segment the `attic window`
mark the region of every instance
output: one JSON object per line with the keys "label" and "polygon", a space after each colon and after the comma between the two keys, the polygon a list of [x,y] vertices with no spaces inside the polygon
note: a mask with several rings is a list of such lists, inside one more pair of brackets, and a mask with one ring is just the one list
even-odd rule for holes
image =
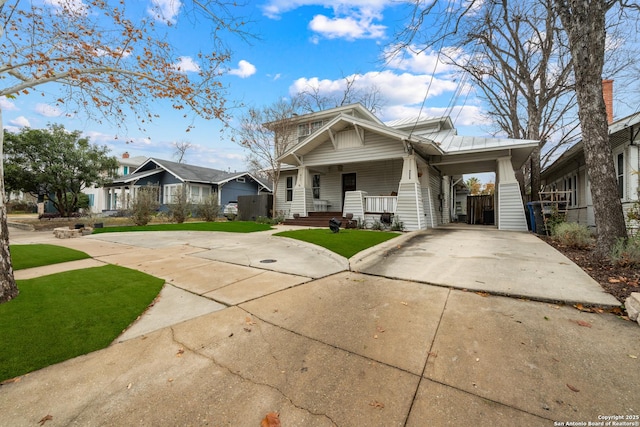
{"label": "attic window", "polygon": [[246,180],[245,177],[240,177],[236,179],[236,181],[241,183],[245,183]]}
{"label": "attic window", "polygon": [[321,128],[323,124],[323,120],[318,120],[320,121],[309,122],[301,124],[298,125],[298,136],[301,137],[307,136],[314,132],[320,128]]}

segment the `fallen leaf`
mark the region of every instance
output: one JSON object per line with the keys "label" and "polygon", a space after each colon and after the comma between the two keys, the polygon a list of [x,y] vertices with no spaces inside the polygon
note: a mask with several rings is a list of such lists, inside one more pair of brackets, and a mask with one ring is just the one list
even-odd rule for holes
{"label": "fallen leaf", "polygon": [[251,326],[252,325],[256,325],[256,324],[250,317],[246,317],[245,321],[247,325]]}
{"label": "fallen leaf", "polygon": [[369,403],[369,405],[375,408],[379,408],[380,409],[384,408],[384,404],[378,401],[373,401]]}
{"label": "fallen leaf", "polygon": [[566,385],[571,391],[575,392],[579,392],[580,390],[573,386],[567,383]]}
{"label": "fallen leaf", "polygon": [[0,381],[0,385],[3,385],[11,383],[15,383],[20,382],[22,377],[17,377],[9,379],[8,379],[1,382]]}
{"label": "fallen leaf", "polygon": [[406,306],[409,304],[406,302],[402,301],[401,304]]}
{"label": "fallen leaf", "polygon": [[381,333],[385,332],[385,329],[383,327],[379,326],[378,327],[377,325],[376,330]]}
{"label": "fallen leaf", "polygon": [[608,277],[608,282],[611,283],[620,283],[621,281],[621,280],[614,278],[610,277],[609,279]]}
{"label": "fallen leaf", "polygon": [[592,326],[593,325],[588,322],[580,320],[574,320],[574,322],[578,324],[580,326],[591,328]]}
{"label": "fallen leaf", "polygon": [[633,287],[637,287],[639,286],[639,282],[637,281],[630,281],[629,283],[628,281],[628,285],[629,285]]}
{"label": "fallen leaf", "polygon": [[637,359],[638,357],[634,355],[629,354],[628,356],[633,359]]}
{"label": "fallen leaf", "polygon": [[486,292],[474,292],[478,295],[482,297],[488,297],[490,294]]}
{"label": "fallen leaf", "polygon": [[182,348],[179,348],[176,354],[177,357],[181,357],[184,353],[184,348],[180,347]]}
{"label": "fallen leaf", "polygon": [[261,421],[260,427],[280,427],[281,425],[279,418],[279,414],[276,412],[271,412],[266,414],[265,418]]}
{"label": "fallen leaf", "polygon": [[42,418],[39,422],[40,425],[42,426],[48,421],[53,419],[52,415],[46,415],[46,416]]}

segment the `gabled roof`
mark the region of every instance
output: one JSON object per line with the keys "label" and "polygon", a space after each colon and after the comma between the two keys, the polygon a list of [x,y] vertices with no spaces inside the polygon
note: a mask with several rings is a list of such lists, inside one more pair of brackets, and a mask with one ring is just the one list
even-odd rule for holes
{"label": "gabled roof", "polygon": [[503,138],[458,136],[449,117],[434,118],[421,120],[411,119],[396,120],[385,124],[376,119],[374,121],[340,113],[309,136],[284,153],[278,160],[288,164],[298,164],[300,157],[310,152],[328,140],[333,141],[335,133],[348,128],[362,129],[375,133],[409,146],[425,158],[431,157],[443,167],[447,164],[447,171],[453,174],[476,172],[478,168],[490,171],[495,169],[495,162],[498,157],[510,156],[515,168],[520,167],[534,148],[538,145],[539,141]]}
{"label": "gabled roof", "polygon": [[388,137],[401,142],[418,144],[429,154],[442,154],[442,151],[434,144],[430,141],[417,135],[410,135],[408,132],[395,129],[387,126],[378,120],[372,121],[341,113],[327,123],[283,154],[278,160],[285,163],[292,164],[297,163],[296,155],[305,155],[325,142],[334,138],[335,133],[351,127],[358,127],[371,132]]}
{"label": "gabled roof", "polygon": [[221,185],[225,183],[244,176],[248,176],[271,192],[271,190],[267,183],[255,177],[248,172],[227,172],[215,169],[181,163],[161,159],[149,158],[133,172],[133,173],[113,180],[111,184],[126,184],[137,181],[137,180],[160,173],[168,172],[182,182],[186,182]]}

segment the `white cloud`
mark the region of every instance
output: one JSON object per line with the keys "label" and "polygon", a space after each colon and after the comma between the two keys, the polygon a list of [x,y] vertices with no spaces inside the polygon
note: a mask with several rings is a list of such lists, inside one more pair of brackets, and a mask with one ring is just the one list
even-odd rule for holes
{"label": "white cloud", "polygon": [[[377,90],[384,105],[375,113],[381,120],[386,121],[420,116],[421,118],[450,116],[454,122],[456,126],[471,126],[486,125],[487,121],[478,105],[467,103],[452,108],[438,106],[443,104],[448,105],[452,96],[458,92],[458,82],[453,79],[433,77],[427,74],[414,74],[407,72],[398,73],[390,70],[379,72],[370,72],[363,74],[347,76],[346,79],[351,80],[355,79],[355,83],[351,89],[357,92],[365,93],[373,88]],[[341,96],[346,88],[345,78],[334,80],[313,78],[298,78],[290,87],[288,92],[292,95],[313,88],[322,96],[332,97]],[[469,86],[465,86],[459,99],[463,102],[465,92],[471,90]],[[421,107],[426,93],[427,99],[421,113]]]}
{"label": "white cloud", "polygon": [[10,101],[5,97],[0,97],[0,108],[4,111],[14,111],[18,110],[18,109],[14,103]]}
{"label": "white cloud", "polygon": [[384,37],[386,27],[382,25],[373,24],[373,18],[368,16],[364,17],[358,16],[350,16],[329,18],[323,15],[316,15],[309,24],[309,28],[315,32],[329,39],[340,38],[344,38],[348,40],[352,40],[366,38],[379,38]]}
{"label": "white cloud", "polygon": [[172,65],[174,69],[183,73],[194,72],[199,72],[200,68],[198,64],[190,57],[186,56],[180,56],[178,62]]}
{"label": "white cloud", "polygon": [[[352,89],[366,91],[373,87],[377,89],[387,105],[406,105],[421,104],[428,89],[428,99],[441,95],[446,92],[453,92],[457,87],[456,81],[434,78],[425,74],[416,74],[406,73],[398,74],[387,70],[380,72],[371,72],[361,75],[356,75],[356,83]],[[318,89],[321,95],[335,95],[343,93],[345,89],[345,79],[332,80],[326,79],[320,80],[315,77],[312,78],[298,78],[288,90],[291,95],[307,90],[311,87]],[[353,75],[346,78],[350,80],[354,78]]]}
{"label": "white cloud", "polygon": [[20,128],[25,127],[31,127],[31,125],[29,121],[26,117],[22,116],[21,116],[9,121],[10,124]]}
{"label": "white cloud", "polygon": [[349,1],[343,0],[269,0],[262,8],[264,15],[272,19],[277,19],[284,13],[306,6],[320,6],[338,11],[361,9],[381,10],[390,5],[394,4],[394,0],[353,0]]}
{"label": "white cloud", "polygon": [[316,14],[309,23],[309,28],[317,34],[309,40],[316,45],[321,37],[332,38],[343,38],[350,40],[365,38],[381,38],[385,36],[386,26],[374,23],[383,19],[382,12],[387,6],[394,5],[393,0],[354,0],[350,1],[340,0],[271,0],[262,7],[264,15],[272,19],[279,19],[282,14],[295,9],[306,6],[320,6],[333,11],[332,15]]}
{"label": "white cloud", "polygon": [[86,4],[81,0],[45,0],[44,3],[54,7],[59,11],[65,10],[77,15],[86,15],[88,12],[88,8]]}
{"label": "white cloud", "polygon": [[238,63],[238,67],[234,69],[229,69],[229,74],[238,76],[242,78],[246,78],[256,73],[256,67],[252,64],[245,60],[240,60]]}
{"label": "white cloud", "polygon": [[147,9],[147,13],[155,19],[155,20],[163,22],[167,22],[171,24],[175,24],[178,15],[182,6],[182,1],[178,0],[151,0],[151,5]]}
{"label": "white cloud", "polygon": [[464,53],[460,49],[453,47],[444,47],[441,54],[432,50],[424,51],[420,51],[414,46],[410,46],[401,50],[395,46],[390,46],[383,51],[383,58],[388,66],[395,69],[417,73],[425,73],[429,74],[434,73],[445,73],[454,71],[456,69],[448,62],[447,57],[457,59],[461,58]]}
{"label": "white cloud", "polygon": [[47,104],[39,103],[34,107],[34,112],[42,116],[47,117],[59,117],[63,115],[62,110],[56,107]]}

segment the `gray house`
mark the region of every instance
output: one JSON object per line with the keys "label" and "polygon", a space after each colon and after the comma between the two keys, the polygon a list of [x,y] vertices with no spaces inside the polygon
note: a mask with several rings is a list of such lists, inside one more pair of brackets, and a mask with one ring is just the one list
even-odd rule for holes
{"label": "gray house", "polygon": [[[589,179],[586,169],[583,142],[580,141],[566,151],[552,164],[540,174],[546,192],[560,194],[566,204],[566,217],[568,221],[576,222],[595,229],[595,221]],[[639,181],[640,159],[640,112],[609,123],[609,139],[613,156],[618,182],[618,193],[625,211],[630,210],[639,199],[640,185]],[[627,221],[628,229],[638,229],[638,221]]]}
{"label": "gray house", "polygon": [[159,202],[162,209],[172,202],[173,198],[182,187],[186,187],[187,194],[191,203],[199,203],[212,195],[216,196],[221,207],[231,201],[236,201],[240,195],[253,195],[271,191],[267,183],[247,172],[229,172],[153,158],[149,158],[132,173],[115,179],[104,188],[107,205],[106,210],[114,210],[127,208],[130,201],[135,195],[136,189],[149,185],[156,185],[159,189]]}
{"label": "gray house", "polygon": [[383,123],[359,103],[294,117],[298,131],[293,146],[278,159],[283,165],[275,197],[277,211],[284,213],[286,218],[303,218],[316,211],[329,211],[343,216],[350,212],[356,220],[366,221],[380,217],[382,213],[389,213],[402,222],[406,230],[416,230],[434,227],[451,221],[456,212],[455,200],[456,184],[461,174],[491,172],[496,172],[495,221],[499,229],[527,231],[527,223],[522,199],[514,171],[521,167],[533,149],[538,145],[538,141],[458,136],[449,117],[421,120],[414,119]]}

